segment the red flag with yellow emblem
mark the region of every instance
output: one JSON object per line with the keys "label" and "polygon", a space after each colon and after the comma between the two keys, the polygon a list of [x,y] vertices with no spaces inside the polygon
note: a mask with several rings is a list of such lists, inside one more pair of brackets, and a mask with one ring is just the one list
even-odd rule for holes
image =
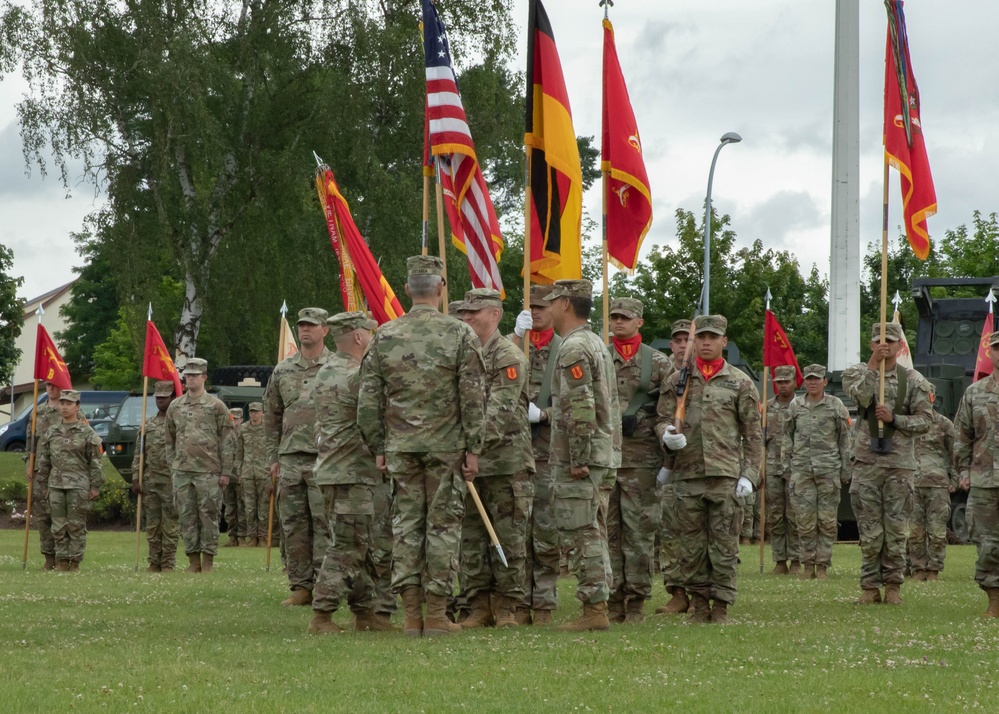
{"label": "red flag with yellow emblem", "polygon": [[989,304],[989,312],[984,322],[980,340],[973,381],[977,382],[981,379],[988,376],[993,373],[994,369],[991,356],[990,337],[994,331],[995,321],[991,303]]}
{"label": "red flag with yellow emblem", "polygon": [[147,320],[147,325],[143,366],[143,376],[159,380],[173,382],[176,396],[180,396],[184,393],[179,374],[160,334],[152,320]]}
{"label": "red flag with yellow emblem", "polygon": [[34,375],[34,379],[39,379],[63,389],[72,389],[71,377],[65,362],[59,353],[52,339],[43,325],[39,324],[37,328]]}
{"label": "red flag with yellow emblem", "polygon": [[[763,361],[764,367],[774,368],[778,366],[793,365],[796,371],[796,384],[799,388],[803,382],[803,375],[788,337],[772,312],[768,308],[765,315],[765,323]],[[776,384],[774,384],[774,392],[776,395]]]}

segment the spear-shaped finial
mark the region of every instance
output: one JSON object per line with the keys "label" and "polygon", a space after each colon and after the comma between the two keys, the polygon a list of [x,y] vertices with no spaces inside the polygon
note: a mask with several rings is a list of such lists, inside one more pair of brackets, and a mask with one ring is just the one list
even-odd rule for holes
{"label": "spear-shaped finial", "polygon": [[35,312],[35,313],[38,318],[38,322],[40,325],[42,321],[42,317],[45,313],[44,309],[40,304],[39,306]]}
{"label": "spear-shaped finial", "polygon": [[770,304],[772,299],[772,295],[768,285],[767,291],[765,296],[766,304],[766,310],[769,311],[770,309]]}
{"label": "spear-shaped finial", "polygon": [[321,168],[324,164],[323,160],[321,159],[315,151],[313,151],[313,155],[316,161],[317,165],[317,167]]}
{"label": "spear-shaped finial", "polygon": [[283,316],[281,317],[286,317],[286,315],[288,311],[288,307],[285,300],[283,302],[279,312]]}
{"label": "spear-shaped finial", "polygon": [[991,287],[985,300],[988,305],[989,310],[989,314],[993,314],[994,303],[997,301],[992,288]]}
{"label": "spear-shaped finial", "polygon": [[897,289],[892,300],[893,307],[895,312],[898,312],[900,304],[901,304],[902,300]]}
{"label": "spear-shaped finial", "polygon": [[604,20],[609,19],[609,8],[614,6],[614,0],[600,0],[599,5],[604,8]]}
{"label": "spear-shaped finial", "polygon": [[152,306],[151,301],[148,306],[147,315],[147,321],[151,321],[152,317]]}

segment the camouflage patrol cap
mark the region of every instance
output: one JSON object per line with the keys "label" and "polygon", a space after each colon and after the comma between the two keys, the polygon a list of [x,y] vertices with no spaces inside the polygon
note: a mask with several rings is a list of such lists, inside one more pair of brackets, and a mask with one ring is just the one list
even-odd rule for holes
{"label": "camouflage patrol cap", "polygon": [[727,318],[721,315],[703,315],[696,318],[693,325],[695,335],[708,332],[724,336],[726,335],[727,325]]}
{"label": "camouflage patrol cap", "polygon": [[550,301],[563,297],[570,298],[587,298],[592,299],[592,285],[591,281],[584,279],[568,279],[556,281],[549,292],[544,299]]}
{"label": "camouflage patrol cap", "polygon": [[639,318],[643,317],[644,308],[643,303],[639,300],[631,298],[618,298],[611,302],[609,313],[612,316],[616,314],[622,315],[629,319]]}
{"label": "camouflage patrol cap", "polygon": [[988,339],[989,343],[989,346],[995,346],[999,345],[999,330],[991,333]]}
{"label": "camouflage patrol cap", "polygon": [[545,298],[551,291],[551,287],[546,285],[531,285],[530,298],[529,303],[530,307],[550,307],[550,302]]}
{"label": "camouflage patrol cap", "polygon": [[408,275],[417,275],[422,274],[442,276],[443,267],[443,263],[442,259],[436,256],[424,255],[418,255],[407,258],[407,267]]}
{"label": "camouflage patrol cap", "polygon": [[502,308],[502,300],[500,292],[491,288],[476,288],[466,292],[461,310],[469,312],[476,312],[487,307],[493,307]]}
{"label": "camouflage patrol cap", "polygon": [[817,377],[821,379],[824,379],[826,375],[826,369],[824,365],[816,364],[810,364],[803,369],[803,378],[813,377]]}
{"label": "camouflage patrol cap", "polygon": [[263,412],[263,406],[261,402],[251,402],[248,406],[248,412]]}
{"label": "camouflage patrol cap", "polygon": [[297,324],[307,323],[308,324],[321,325],[325,324],[329,316],[327,311],[321,308],[313,307],[309,307],[299,310]]}
{"label": "camouflage patrol cap", "polygon": [[[897,342],[901,341],[903,335],[901,325],[895,322],[887,322],[885,326],[886,328],[886,334],[885,336],[886,342]],[[872,325],[872,342],[880,342],[881,336],[880,322],[877,322]]]}
{"label": "camouflage patrol cap", "polygon": [[173,396],[175,392],[175,387],[173,381],[156,381],[154,387],[154,396],[159,397]]}
{"label": "camouflage patrol cap", "polygon": [[243,413],[242,408],[238,407],[234,407],[229,409],[229,413],[234,417],[242,417]]}
{"label": "camouflage patrol cap", "polygon": [[774,382],[787,381],[795,381],[796,377],[796,371],[794,365],[784,365],[775,367],[773,380]]}
{"label": "camouflage patrol cap", "polygon": [[80,401],[80,392],[76,390],[64,389],[61,393],[59,401],[63,401],[79,403]]}
{"label": "camouflage patrol cap", "polygon": [[681,319],[680,320],[674,321],[671,326],[671,337],[681,333],[689,334],[691,327],[691,320]]}
{"label": "camouflage patrol cap", "polygon": [[464,309],[464,300],[457,300],[449,302],[448,307],[448,311],[449,315],[456,315],[461,313]]}
{"label": "camouflage patrol cap", "polygon": [[341,312],[329,318],[326,322],[330,329],[330,335],[335,338],[359,329],[373,330],[378,327],[378,323],[374,320],[370,319],[365,313],[358,311],[351,311],[349,312]]}
{"label": "camouflage patrol cap", "polygon": [[208,364],[207,360],[200,358],[190,358],[184,366],[182,374],[187,375],[207,374]]}

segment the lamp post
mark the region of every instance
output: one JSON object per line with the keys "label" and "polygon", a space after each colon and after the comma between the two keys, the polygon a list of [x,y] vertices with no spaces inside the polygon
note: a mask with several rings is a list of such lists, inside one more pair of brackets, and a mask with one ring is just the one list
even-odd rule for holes
{"label": "lamp post", "polygon": [[742,142],[742,137],[736,132],[727,132],[721,137],[720,142],[714,153],[709,173],[707,188],[704,229],[704,280],[702,314],[709,314],[710,310],[709,298],[710,290],[710,251],[711,229],[711,196],[714,170],[718,156],[722,148],[728,144]]}

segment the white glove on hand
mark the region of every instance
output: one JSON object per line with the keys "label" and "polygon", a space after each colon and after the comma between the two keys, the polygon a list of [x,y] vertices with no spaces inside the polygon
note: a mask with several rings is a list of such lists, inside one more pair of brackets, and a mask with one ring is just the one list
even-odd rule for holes
{"label": "white glove on hand", "polygon": [[540,422],[542,413],[540,409],[533,403],[529,403],[528,410],[528,419],[531,424],[535,424]]}
{"label": "white glove on hand", "polygon": [[516,317],[514,333],[518,337],[523,337],[525,333],[533,328],[533,318],[530,310],[524,310]]}
{"label": "white glove on hand", "polygon": [[736,497],[742,497],[747,496],[753,493],[753,484],[745,477],[739,477],[736,487]]}
{"label": "white glove on hand", "polygon": [[662,441],[666,448],[672,451],[676,451],[680,450],[686,446],[687,442],[684,434],[680,433],[676,433],[676,428],[671,425],[666,427],[666,430],[662,437]]}
{"label": "white glove on hand", "polygon": [[659,470],[657,477],[657,485],[664,486],[668,484],[672,474],[672,471],[664,467]]}

